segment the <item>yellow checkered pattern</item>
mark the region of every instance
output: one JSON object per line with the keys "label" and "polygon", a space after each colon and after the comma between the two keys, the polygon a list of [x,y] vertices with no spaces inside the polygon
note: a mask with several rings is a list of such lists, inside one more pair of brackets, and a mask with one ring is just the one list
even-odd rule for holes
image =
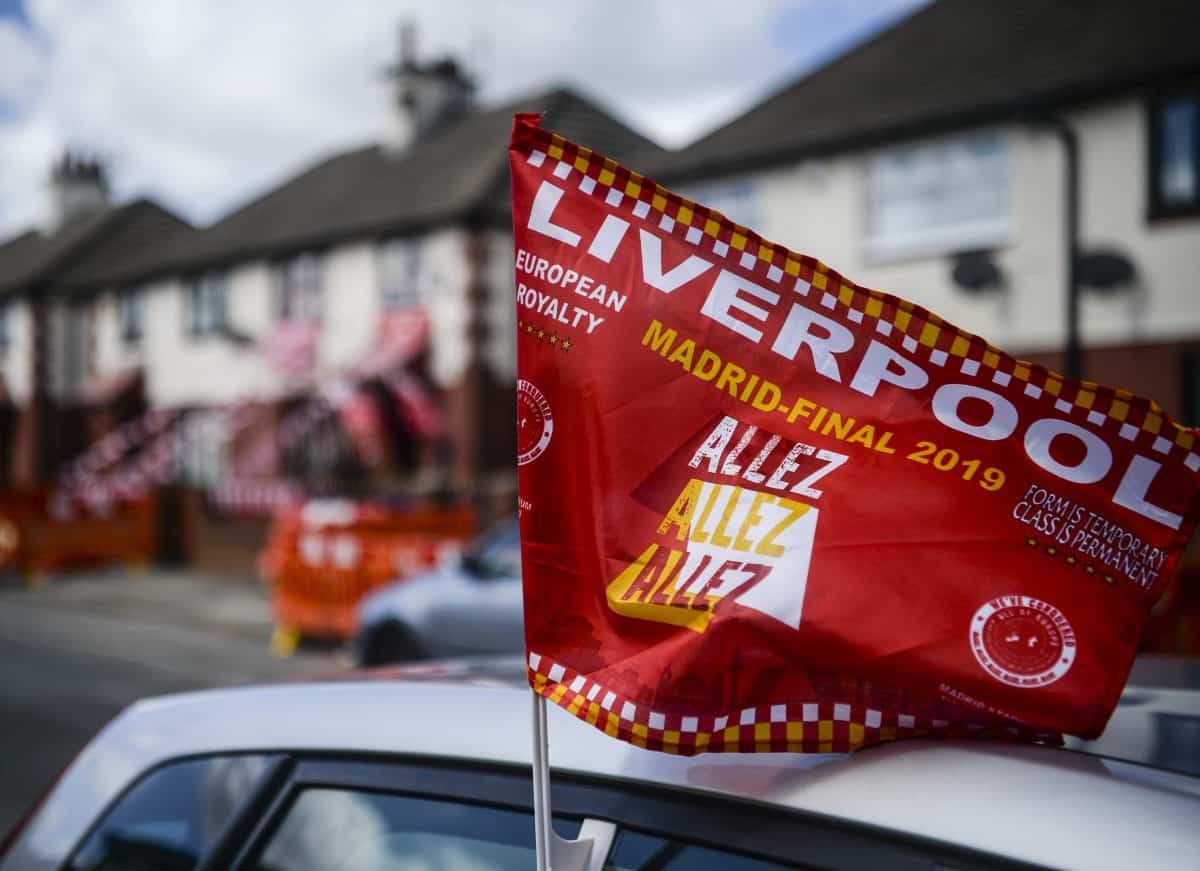
{"label": "yellow checkered pattern", "polygon": [[532,689],[579,719],[609,735],[640,747],[678,755],[692,755],[705,752],[776,752],[821,753],[848,752],[885,741],[928,736],[1013,737],[1050,741],[1058,736],[1021,730],[1008,725],[946,721],[852,704],[823,701],[760,705],[722,716],[659,713],[540,654],[530,652],[527,671]]}

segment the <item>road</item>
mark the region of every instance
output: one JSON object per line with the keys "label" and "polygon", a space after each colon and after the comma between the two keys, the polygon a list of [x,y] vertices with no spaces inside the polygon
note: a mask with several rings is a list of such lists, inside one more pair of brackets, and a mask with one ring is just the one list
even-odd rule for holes
{"label": "road", "polygon": [[137,580],[111,575],[50,583],[33,593],[8,585],[0,592],[0,837],[92,735],[128,704],[144,696],[208,687],[284,679],[340,667],[340,657],[326,653],[302,654],[284,661],[271,656],[268,647],[270,627],[266,603],[257,589],[177,576]]}

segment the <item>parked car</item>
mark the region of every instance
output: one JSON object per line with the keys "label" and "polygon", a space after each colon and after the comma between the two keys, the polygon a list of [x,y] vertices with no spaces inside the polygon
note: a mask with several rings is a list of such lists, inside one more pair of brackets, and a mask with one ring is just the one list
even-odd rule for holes
{"label": "parked car", "polygon": [[455,556],[433,570],[383,587],[369,594],[359,604],[354,649],[359,665],[371,666],[436,657],[521,652],[524,644],[519,531],[515,518],[490,530],[462,555]]}
{"label": "parked car", "polygon": [[[231,871],[376,871],[380,869],[532,869],[530,694],[519,668],[483,669],[460,663],[391,669],[386,683],[362,674],[342,681],[189,693],[138,702],[106,727],[67,769],[0,860],[0,871],[191,869]],[[907,740],[845,755],[671,756],[620,743],[553,706],[549,715],[553,814],[559,835],[593,837],[596,869],[615,871],[772,871],[787,868],[980,868],[1193,869],[1200,866],[1200,777],[1058,748],[988,742]],[[1136,691],[1141,703],[1117,712],[1127,730],[1149,708],[1147,690]],[[1165,733],[1168,740],[1193,742],[1168,755],[1195,756],[1196,729]],[[1175,712],[1200,723],[1196,692],[1187,701],[1174,696]]]}

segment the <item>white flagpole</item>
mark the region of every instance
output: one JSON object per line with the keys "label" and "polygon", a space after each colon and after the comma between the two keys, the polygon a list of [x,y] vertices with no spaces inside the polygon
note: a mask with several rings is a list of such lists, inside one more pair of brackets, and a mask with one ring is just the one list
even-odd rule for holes
{"label": "white flagpole", "polygon": [[616,825],[610,822],[594,819],[583,820],[577,839],[565,840],[553,831],[551,813],[547,701],[534,691],[532,709],[533,743],[532,773],[533,777],[536,871],[601,871],[616,834]]}
{"label": "white flagpole", "polygon": [[545,698],[536,692],[532,692],[532,720],[533,734],[532,775],[534,795],[534,810],[536,867],[537,871],[551,871],[550,860],[551,807],[549,793],[549,769],[548,758],[549,754]]}

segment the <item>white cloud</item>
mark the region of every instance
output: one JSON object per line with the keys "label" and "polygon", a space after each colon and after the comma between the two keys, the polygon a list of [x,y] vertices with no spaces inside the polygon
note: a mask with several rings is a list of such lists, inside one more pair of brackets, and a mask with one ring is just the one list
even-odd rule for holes
{"label": "white cloud", "polygon": [[24,29],[13,19],[0,19],[0,106],[22,108],[35,88],[39,71],[44,61],[40,48]]}
{"label": "white cloud", "polygon": [[583,89],[660,141],[675,145],[736,112],[819,46],[783,47],[770,29],[784,7],[823,2],[839,14],[865,15],[839,6],[846,0],[739,0],[614,2],[565,6],[555,0],[464,0],[434,4],[394,0],[330,3],[325,0],[204,0],[33,0],[27,5],[35,35],[0,21],[0,98],[18,106],[17,118],[0,124],[0,236],[36,217],[44,173],[59,149],[69,145],[108,158],[119,198],[149,192],[192,218],[206,221],[332,150],[374,140],[383,126],[388,96],[381,70],[394,57],[397,22],[407,14],[419,20],[422,55],[455,52],[478,77],[483,100],[496,101],[565,81]]}

